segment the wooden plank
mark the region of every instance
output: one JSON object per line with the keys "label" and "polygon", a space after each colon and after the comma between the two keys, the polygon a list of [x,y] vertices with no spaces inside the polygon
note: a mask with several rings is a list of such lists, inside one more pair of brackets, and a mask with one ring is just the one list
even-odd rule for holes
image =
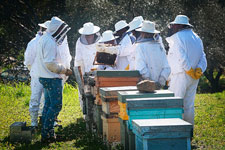
{"label": "wooden plank", "polygon": [[95,75],[98,77],[102,76],[107,77],[140,77],[140,75],[139,71],[136,70],[132,71],[109,71],[103,70],[105,71],[101,70],[103,71],[96,71]]}
{"label": "wooden plank", "polygon": [[126,99],[127,103],[127,109],[145,109],[162,108],[182,108],[183,106],[183,99],[180,97],[157,97],[153,98],[140,98],[130,99]]}
{"label": "wooden plank", "polygon": [[144,98],[159,97],[174,97],[174,93],[168,90],[157,90],[153,93],[141,93],[138,91],[122,91],[118,92],[118,100],[122,102],[122,103],[126,103],[126,99],[140,98]]}
{"label": "wooden plank", "polygon": [[111,143],[114,142],[120,142],[120,124],[118,118],[106,118],[102,115],[101,117],[103,122],[103,138],[109,142]]}
{"label": "wooden plank", "polygon": [[106,102],[102,101],[102,111],[106,113],[106,114],[117,113],[118,114],[120,110],[120,106],[118,105],[118,101],[114,101]]}

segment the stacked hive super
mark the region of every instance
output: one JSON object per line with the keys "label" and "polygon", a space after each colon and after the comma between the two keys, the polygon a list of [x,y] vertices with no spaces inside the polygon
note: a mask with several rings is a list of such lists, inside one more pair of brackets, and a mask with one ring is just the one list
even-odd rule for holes
{"label": "stacked hive super", "polygon": [[126,150],[130,150],[135,149],[135,141],[134,134],[132,131],[132,120],[135,119],[147,119],[168,118],[182,118],[183,108],[183,99],[174,97],[174,93],[171,92],[167,90],[157,90],[153,93],[141,93],[138,91],[126,91],[118,92],[118,96],[120,107],[120,111],[119,116],[121,128],[121,140],[122,144]]}
{"label": "stacked hive super", "polygon": [[102,111],[103,113],[101,117],[103,121],[103,135],[104,139],[108,141],[110,143],[116,142],[120,142],[120,124],[118,118],[118,114],[120,110],[120,108],[118,104],[118,96],[117,92],[120,91],[130,91],[137,90],[137,87],[135,86],[124,86],[120,87],[112,87],[100,88],[100,92],[102,103]]}
{"label": "stacked hive super", "polygon": [[[137,83],[139,79],[140,75],[138,71],[96,71],[95,76],[95,94],[96,100],[95,98],[94,113],[94,121],[97,127],[98,133],[102,134],[103,129],[102,128],[103,123],[102,121],[103,119],[105,124],[106,123],[111,121],[115,122],[111,119],[109,120],[108,118],[113,117],[106,113],[102,113],[102,102],[100,94],[100,88],[107,87],[112,87],[131,86],[136,86]],[[105,131],[107,127],[106,125],[105,125],[104,126]]]}

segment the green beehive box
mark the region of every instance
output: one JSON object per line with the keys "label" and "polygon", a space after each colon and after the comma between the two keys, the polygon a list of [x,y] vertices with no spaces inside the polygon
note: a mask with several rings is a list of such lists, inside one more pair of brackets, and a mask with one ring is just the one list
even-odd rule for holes
{"label": "green beehive box", "polygon": [[103,70],[105,71],[101,70],[103,71],[96,71],[95,75],[98,77],[139,77],[140,75],[139,71],[135,70],[129,71],[113,71],[109,70],[111,71]]}
{"label": "green beehive box", "polygon": [[118,118],[120,123],[120,136],[121,136],[120,138],[122,147],[124,147],[121,149],[126,150],[135,150],[135,136],[133,132],[131,131],[133,130],[128,129],[128,121],[126,120],[124,120],[120,118]]}

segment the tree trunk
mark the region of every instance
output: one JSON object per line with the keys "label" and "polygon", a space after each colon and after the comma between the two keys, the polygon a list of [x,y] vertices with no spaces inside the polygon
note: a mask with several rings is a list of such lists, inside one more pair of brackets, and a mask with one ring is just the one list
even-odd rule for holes
{"label": "tree trunk", "polygon": [[209,70],[204,73],[206,77],[209,81],[211,86],[211,92],[213,93],[218,92],[220,91],[219,86],[219,80],[224,70],[221,68],[219,68],[217,74],[215,78],[214,77],[213,72],[214,74],[214,68],[210,68]]}

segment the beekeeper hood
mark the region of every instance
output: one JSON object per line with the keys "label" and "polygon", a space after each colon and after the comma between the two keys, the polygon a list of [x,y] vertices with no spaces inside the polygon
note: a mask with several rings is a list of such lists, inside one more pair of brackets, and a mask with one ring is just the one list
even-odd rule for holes
{"label": "beekeeper hood", "polygon": [[61,44],[65,37],[67,33],[71,28],[63,21],[60,18],[56,17],[52,17],[51,22],[50,21],[49,25],[47,29],[47,32],[49,32],[58,44]]}
{"label": "beekeeper hood", "polygon": [[100,29],[101,28],[95,25],[91,22],[88,22],[82,25],[84,26],[77,31],[81,34],[80,40],[82,44],[87,45],[91,45],[89,44],[88,43],[85,36],[92,35],[96,36],[94,38],[94,39],[93,43],[90,44],[92,44],[97,43],[95,42],[99,41],[100,37],[100,32],[99,34]]}
{"label": "beekeeper hood", "polygon": [[45,21],[44,23],[40,23],[37,25],[43,28],[47,29],[51,21],[49,20]]}

